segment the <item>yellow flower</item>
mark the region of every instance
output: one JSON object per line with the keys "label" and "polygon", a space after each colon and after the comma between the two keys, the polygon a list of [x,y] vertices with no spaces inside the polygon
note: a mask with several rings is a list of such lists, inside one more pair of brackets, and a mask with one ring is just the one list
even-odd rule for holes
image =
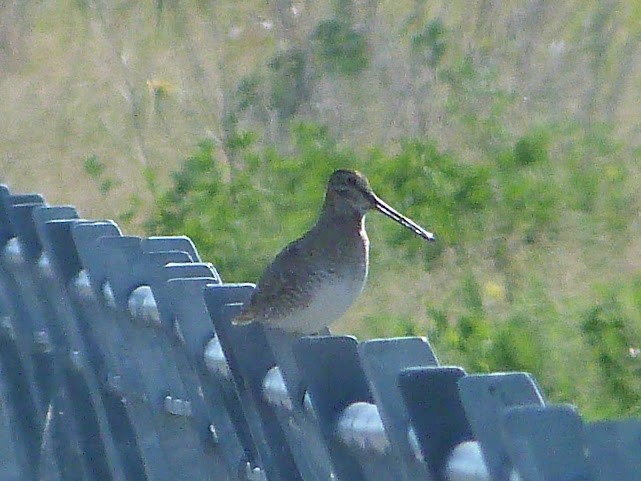
{"label": "yellow flower", "polygon": [[505,295],[505,291],[504,286],[500,283],[493,281],[488,281],[483,285],[484,292],[486,297],[492,300],[503,300]]}

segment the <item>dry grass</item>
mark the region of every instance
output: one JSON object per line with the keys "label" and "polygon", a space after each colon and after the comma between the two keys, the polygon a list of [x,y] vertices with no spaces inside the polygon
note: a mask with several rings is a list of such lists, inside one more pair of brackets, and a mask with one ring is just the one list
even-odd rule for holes
{"label": "dry grass", "polygon": [[[0,11],[10,45],[3,52],[7,67],[0,76],[0,167],[1,179],[17,190],[41,190],[53,202],[70,202],[81,206],[88,216],[109,216],[128,204],[130,193],[145,193],[141,165],[158,172],[161,181],[201,138],[223,139],[221,119],[226,99],[242,76],[263,71],[274,50],[308,34],[318,20],[329,17],[330,12],[309,2],[293,2],[300,13],[295,17],[294,32],[282,31],[277,13],[260,2],[217,2],[215,7],[204,7],[198,2],[186,2],[157,11],[154,3],[61,1],[36,5],[9,1]],[[411,2],[373,1],[362,5],[363,13],[376,4],[376,14],[363,28],[370,29],[372,69],[357,83],[328,78],[319,83],[309,104],[313,120],[330,124],[342,140],[353,145],[370,145],[417,133],[415,123],[416,107],[408,94],[412,83],[405,52],[409,35],[403,33],[409,14],[426,20],[439,15],[451,31],[450,56],[467,51],[496,74],[494,81],[524,100],[513,105],[505,120],[516,133],[537,121],[582,117],[611,121],[622,138],[636,143],[639,137],[638,86],[639,61],[636,47],[641,36],[638,25],[639,10],[634,2],[617,2],[616,10],[593,2],[568,2],[557,5],[535,2],[429,2],[420,7]],[[446,122],[442,91],[431,92],[428,84],[420,108],[429,113],[428,135],[453,148],[465,147],[474,159],[474,146],[469,146],[460,127]],[[111,175],[121,183],[107,201],[95,192],[93,184],[83,176],[82,161],[91,154],[107,163]],[[485,96],[463,99],[482,111]]]}
{"label": "dry grass", "polygon": [[[0,6],[0,60],[5,66],[0,71],[0,180],[16,191],[41,191],[51,204],[75,204],[86,218],[109,218],[128,209],[135,196],[144,202],[138,218],[127,228],[133,233],[140,231],[139,222],[150,199],[143,170],[153,171],[163,186],[169,174],[202,138],[224,139],[222,118],[240,78],[252,74],[266,75],[266,66],[274,52],[304,39],[319,21],[330,16],[329,7],[306,1],[292,2],[298,11],[292,31],[283,31],[278,13],[266,2],[181,2],[155,11],[156,2],[88,2],[65,1],[23,4],[14,0]],[[337,139],[356,148],[385,144],[407,135],[427,136],[471,162],[478,158],[477,123],[465,126],[449,115],[447,92],[428,71],[414,78],[408,62],[408,34],[404,32],[410,14],[425,22],[439,16],[450,30],[448,61],[468,54],[484,76],[456,100],[469,112],[486,119],[496,90],[507,92],[514,98],[498,116],[510,137],[538,124],[579,120],[588,124],[609,123],[631,153],[638,144],[641,122],[639,103],[641,12],[636,2],[532,2],[438,1],[422,2],[372,1],[358,3],[359,28],[367,30],[372,55],[371,68],[356,80],[326,77],[318,81],[302,117],[329,125]],[[471,266],[482,287],[487,311],[500,320],[510,314],[505,298],[506,281],[480,246],[463,267],[455,256],[446,255],[432,272],[411,264],[390,272],[379,270],[375,262],[365,295],[336,328],[337,332],[355,332],[363,336],[399,334],[390,326],[367,326],[367,320],[384,314],[409,321],[423,332],[430,328],[426,304],[455,305],[456,286],[451,282]],[[594,233],[569,217],[557,240],[532,249],[514,253],[514,271],[537,280],[570,326],[576,322],[575,299],[591,298],[601,285],[612,285],[639,271],[641,248],[638,223],[629,226],[622,240]],[[105,196],[83,170],[84,159],[93,155],[103,162],[117,185]],[[549,352],[552,359],[561,363],[567,354],[580,359],[583,345],[567,337],[567,330],[556,325],[550,339],[568,347],[564,352]],[[639,177],[636,154],[619,160],[628,164],[629,175]],[[426,131],[417,130],[416,115],[422,111],[428,119]],[[418,84],[422,90],[420,104],[409,94]],[[240,125],[261,125],[248,115]],[[378,252],[377,256],[394,256],[394,252]],[[376,6],[373,17],[363,13]],[[377,250],[377,239],[372,235],[373,250]],[[550,377],[563,376],[550,370]]]}

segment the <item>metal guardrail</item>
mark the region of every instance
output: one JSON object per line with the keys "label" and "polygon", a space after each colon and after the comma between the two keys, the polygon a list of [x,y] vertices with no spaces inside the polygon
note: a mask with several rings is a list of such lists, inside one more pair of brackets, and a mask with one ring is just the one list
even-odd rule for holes
{"label": "metal guardrail", "polygon": [[0,189],[0,480],[24,481],[110,480],[323,481],[567,481],[641,480],[641,419],[586,424],[572,406],[546,404],[533,378],[526,373],[466,374],[462,368],[440,366],[427,340],[415,337],[358,342],[354,337],[323,335],[301,339],[254,324],[234,327],[230,321],[252,292],[253,284],[225,284],[213,266],[202,262],[192,242],[186,237],[125,237],[112,221],[81,220],[73,206],[48,206],[39,194],[13,195],[4,185]]}

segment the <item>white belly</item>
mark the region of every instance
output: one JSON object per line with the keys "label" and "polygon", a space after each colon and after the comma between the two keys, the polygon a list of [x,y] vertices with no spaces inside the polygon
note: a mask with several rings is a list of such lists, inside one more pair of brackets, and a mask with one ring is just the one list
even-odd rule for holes
{"label": "white belly", "polygon": [[307,306],[280,320],[277,325],[286,330],[291,330],[303,334],[313,334],[328,326],[337,319],[343,315],[362,291],[364,284],[363,280],[348,279],[348,280],[339,278],[330,283],[326,282],[320,283]]}

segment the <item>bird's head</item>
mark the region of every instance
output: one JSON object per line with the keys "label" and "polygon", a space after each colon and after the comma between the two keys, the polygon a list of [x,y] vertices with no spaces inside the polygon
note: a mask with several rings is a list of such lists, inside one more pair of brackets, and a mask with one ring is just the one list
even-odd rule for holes
{"label": "bird's head", "polygon": [[327,196],[332,198],[339,208],[348,209],[353,211],[358,215],[363,216],[367,211],[375,208],[375,196],[366,177],[357,171],[347,170],[335,170],[329,180],[327,190]]}
{"label": "bird's head", "polygon": [[329,179],[326,196],[326,201],[332,205],[333,209],[354,215],[361,219],[370,209],[378,211],[424,238],[431,241],[435,239],[433,234],[420,227],[410,219],[402,215],[377,196],[373,191],[367,178],[362,174],[356,171],[342,169],[334,171]]}

